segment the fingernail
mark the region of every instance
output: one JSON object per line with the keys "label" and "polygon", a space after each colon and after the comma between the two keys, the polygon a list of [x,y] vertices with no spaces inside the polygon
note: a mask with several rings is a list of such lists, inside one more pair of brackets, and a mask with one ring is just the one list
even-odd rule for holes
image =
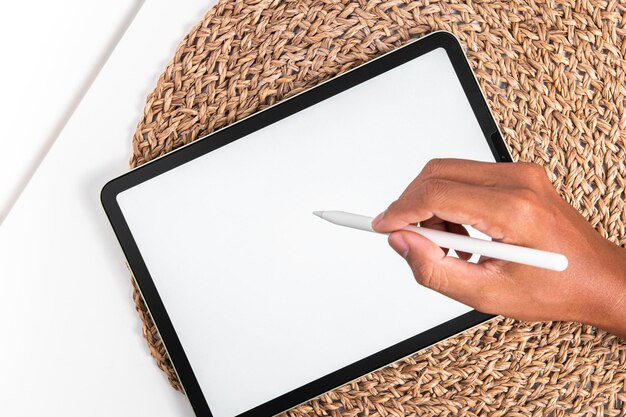
{"label": "fingernail", "polygon": [[391,238],[389,242],[392,248],[401,256],[406,259],[408,255],[409,251],[409,246],[402,235],[399,235],[399,236],[392,239]]}
{"label": "fingernail", "polygon": [[383,217],[385,213],[385,211],[383,211],[374,218],[371,223],[373,225],[371,226],[376,226],[380,221]]}

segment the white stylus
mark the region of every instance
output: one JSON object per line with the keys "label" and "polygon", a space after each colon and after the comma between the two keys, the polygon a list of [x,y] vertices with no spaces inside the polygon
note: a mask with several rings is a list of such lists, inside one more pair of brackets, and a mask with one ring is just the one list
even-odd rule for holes
{"label": "white stylus", "polygon": [[[568,265],[568,260],[564,255],[556,253],[519,246],[470,237],[447,232],[410,225],[401,229],[417,233],[429,239],[440,247],[476,254],[507,261],[558,271],[564,271]],[[312,213],[323,219],[335,224],[348,227],[377,233],[372,229],[371,224],[373,218],[366,216],[339,211],[316,211]]]}

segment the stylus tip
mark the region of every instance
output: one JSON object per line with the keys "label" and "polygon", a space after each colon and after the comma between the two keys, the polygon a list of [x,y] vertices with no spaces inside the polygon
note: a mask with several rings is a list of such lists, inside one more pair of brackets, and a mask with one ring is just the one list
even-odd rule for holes
{"label": "stylus tip", "polygon": [[325,212],[321,211],[313,211],[313,214],[321,218],[323,218],[323,213]]}

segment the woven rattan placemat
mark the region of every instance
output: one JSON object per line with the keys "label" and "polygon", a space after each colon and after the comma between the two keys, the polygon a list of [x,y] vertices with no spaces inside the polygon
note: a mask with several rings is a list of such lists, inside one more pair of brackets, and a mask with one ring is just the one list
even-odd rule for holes
{"label": "woven rattan placemat", "polygon": [[[222,0],[186,35],[149,97],[135,134],[130,165],[134,167],[222,127],[429,32],[443,28],[458,35],[515,159],[543,164],[559,193],[585,216],[601,235],[625,247],[626,125],[625,103],[626,3],[617,1],[558,0],[400,1],[296,1]],[[498,318],[326,394],[289,412],[291,416],[310,415],[376,416],[431,415],[589,415],[626,416],[626,343],[613,335],[576,323],[527,323]],[[151,319],[135,288],[134,298],[152,354],[175,388],[181,389]]]}

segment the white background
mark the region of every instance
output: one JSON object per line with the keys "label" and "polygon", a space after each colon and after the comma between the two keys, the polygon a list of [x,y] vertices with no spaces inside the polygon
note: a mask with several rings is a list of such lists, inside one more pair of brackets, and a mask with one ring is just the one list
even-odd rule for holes
{"label": "white background", "polygon": [[143,3],[139,0],[114,0],[101,2],[76,0],[52,1],[37,0],[33,1],[7,1],[0,4],[0,37],[1,53],[0,78],[3,82],[0,109],[2,124],[0,163],[0,223],[66,123]]}
{"label": "white background", "polygon": [[185,397],[171,388],[162,372],[155,366],[141,334],[141,325],[132,303],[129,279],[122,255],[99,203],[99,190],[107,180],[128,170],[131,139],[146,98],[182,38],[215,1],[188,0],[174,4],[165,0],[94,2],[37,2],[4,2],[0,5],[3,85],[1,118],[0,189],[2,212],[6,213],[39,161],[43,161],[0,227],[0,327],[3,331],[0,346],[0,416],[189,416],[194,415]]}

